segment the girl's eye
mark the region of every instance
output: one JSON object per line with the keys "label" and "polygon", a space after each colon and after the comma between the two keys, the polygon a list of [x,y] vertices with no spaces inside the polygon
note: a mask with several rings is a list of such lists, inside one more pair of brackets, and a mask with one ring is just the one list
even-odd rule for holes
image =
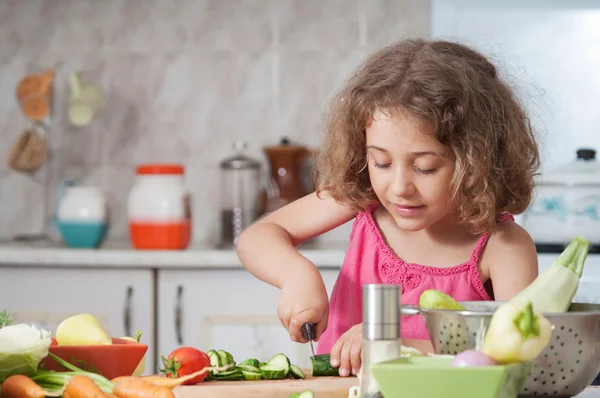
{"label": "girl's eye", "polygon": [[386,169],[390,167],[390,164],[389,163],[385,164],[379,164],[375,162],[374,165],[376,168],[381,169]]}
{"label": "girl's eye", "polygon": [[417,167],[415,167],[415,169],[418,173],[427,175],[435,173],[437,169],[436,168],[424,170]]}

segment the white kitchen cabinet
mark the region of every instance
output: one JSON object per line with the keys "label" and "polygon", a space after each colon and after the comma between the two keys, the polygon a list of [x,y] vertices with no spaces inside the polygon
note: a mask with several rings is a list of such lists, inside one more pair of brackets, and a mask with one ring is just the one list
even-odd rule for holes
{"label": "white kitchen cabinet", "polygon": [[91,268],[85,269],[42,267],[37,268],[27,267],[12,268],[8,267],[0,267],[0,309],[6,309],[18,322],[32,324],[50,331],[54,334],[59,323],[69,316],[81,313],[88,313],[96,316],[112,337],[134,336],[137,329],[143,331],[142,342],[149,346],[146,356],[146,374],[151,374],[154,368],[152,361],[154,357],[154,279],[152,270],[135,270]]}
{"label": "white kitchen cabinet", "polygon": [[[275,353],[282,352],[289,356],[292,362],[302,367],[309,367],[310,348],[308,344],[301,344],[291,341],[287,332],[280,323],[276,313],[280,290],[257,279],[242,268],[222,269],[184,270],[159,270],[158,279],[158,316],[160,320],[158,327],[158,359],[161,353],[166,356],[174,349],[180,346],[192,346],[205,351],[212,349],[222,349],[230,352],[238,362],[251,357],[266,361]],[[329,295],[330,294],[340,269],[321,269]]]}

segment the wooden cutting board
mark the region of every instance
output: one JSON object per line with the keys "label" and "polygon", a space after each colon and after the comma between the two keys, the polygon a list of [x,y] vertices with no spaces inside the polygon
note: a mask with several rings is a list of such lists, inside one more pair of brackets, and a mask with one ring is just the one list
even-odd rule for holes
{"label": "wooden cutting board", "polygon": [[191,386],[182,386],[173,390],[176,398],[287,398],[293,393],[311,390],[315,393],[315,398],[347,398],[350,388],[359,384],[358,379],[354,377],[312,377],[307,373],[307,378],[303,380],[295,380],[291,379],[279,380],[235,381],[213,381]]}

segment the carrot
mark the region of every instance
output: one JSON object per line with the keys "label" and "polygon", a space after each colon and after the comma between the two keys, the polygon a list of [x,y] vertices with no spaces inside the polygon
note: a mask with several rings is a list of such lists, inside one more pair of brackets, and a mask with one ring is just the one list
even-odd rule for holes
{"label": "carrot", "polygon": [[179,386],[185,382],[212,370],[222,371],[227,369],[233,365],[228,365],[221,367],[206,367],[196,372],[192,373],[188,375],[177,378],[173,378],[155,375],[148,376],[144,376],[143,379],[148,382],[156,386],[160,386],[172,389]]}
{"label": "carrot", "polygon": [[76,375],[71,377],[66,386],[63,396],[65,398],[105,398],[104,392],[95,384],[93,380],[85,376],[81,375]]}
{"label": "carrot", "polygon": [[30,378],[24,375],[13,375],[5,379],[0,390],[0,396],[3,398],[34,398],[57,397],[61,396],[62,392],[55,393],[47,392]]}
{"label": "carrot", "polygon": [[135,376],[119,376],[109,380],[114,384],[116,384],[118,381],[131,378]]}
{"label": "carrot", "polygon": [[170,389],[154,385],[139,377],[132,376],[123,378],[117,381],[113,390],[113,394],[118,398],[176,398]]}

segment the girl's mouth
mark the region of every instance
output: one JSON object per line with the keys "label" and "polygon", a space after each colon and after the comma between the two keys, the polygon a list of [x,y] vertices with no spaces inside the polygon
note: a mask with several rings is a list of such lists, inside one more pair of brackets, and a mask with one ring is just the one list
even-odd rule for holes
{"label": "girl's mouth", "polygon": [[413,217],[419,214],[425,207],[424,205],[416,206],[393,204],[394,209],[395,209],[397,214],[404,217]]}

